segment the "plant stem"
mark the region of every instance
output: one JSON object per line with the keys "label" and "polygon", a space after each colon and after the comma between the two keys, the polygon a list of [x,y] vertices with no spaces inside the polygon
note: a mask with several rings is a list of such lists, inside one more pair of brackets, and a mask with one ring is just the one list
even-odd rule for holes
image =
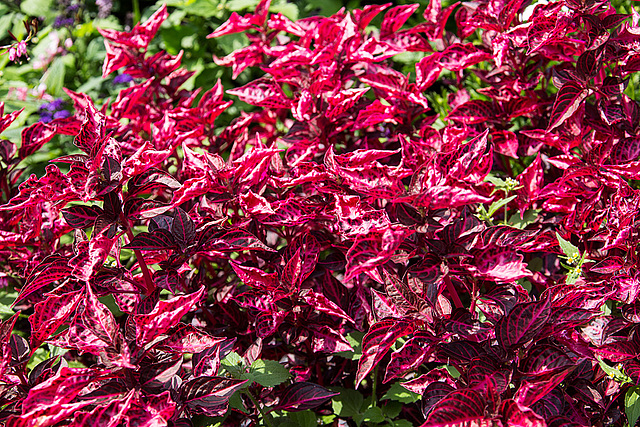
{"label": "plant stem", "polygon": [[139,4],[139,0],[132,0],[133,9],[134,19],[134,24],[136,24],[140,22],[141,18],[140,8]]}
{"label": "plant stem", "polygon": [[372,381],[372,401],[371,405],[376,408],[377,402],[376,390],[377,388],[377,380],[379,365],[376,365],[373,371],[372,376],[373,376]]}
{"label": "plant stem", "polygon": [[[156,287],[152,279],[150,272],[142,255],[140,251],[136,249],[133,250],[141,270],[144,278],[146,290],[147,295],[151,294],[155,289]],[[128,226],[126,230],[128,238],[129,236],[130,241],[133,240],[134,236],[130,228]]]}
{"label": "plant stem", "polygon": [[248,389],[243,392],[249,397],[249,398],[254,405],[258,410],[267,427],[273,427],[272,418],[270,414],[264,412],[264,411],[257,401],[257,400],[249,390]]}
{"label": "plant stem", "polygon": [[463,305],[451,280],[449,276],[447,275],[444,279],[445,283],[453,301],[456,308],[463,308]]}

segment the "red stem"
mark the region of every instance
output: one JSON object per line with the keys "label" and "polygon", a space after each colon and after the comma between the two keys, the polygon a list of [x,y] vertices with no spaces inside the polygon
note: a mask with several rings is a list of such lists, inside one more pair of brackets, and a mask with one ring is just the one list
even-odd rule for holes
{"label": "red stem", "polygon": [[[144,278],[146,289],[146,294],[150,295],[156,288],[155,284],[154,284],[149,270],[143,257],[141,252],[136,249],[133,250],[141,270]],[[126,232],[130,240],[133,240],[134,236],[130,228],[128,226]]]}
{"label": "red stem", "polygon": [[448,290],[450,294],[456,308],[463,308],[463,305],[451,280],[449,276],[447,275],[444,279]]}

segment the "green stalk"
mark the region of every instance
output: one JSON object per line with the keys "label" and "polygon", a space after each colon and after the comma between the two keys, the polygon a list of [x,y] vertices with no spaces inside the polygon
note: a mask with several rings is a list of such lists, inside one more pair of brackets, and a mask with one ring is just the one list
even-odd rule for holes
{"label": "green stalk", "polygon": [[257,401],[256,399],[251,392],[247,389],[248,390],[244,390],[244,392],[249,398],[254,405],[258,410],[267,427],[273,427],[272,418],[270,414],[264,412],[264,411]]}
{"label": "green stalk", "polygon": [[141,18],[140,8],[139,4],[139,0],[132,0],[133,9],[134,19],[134,24],[136,24],[140,22]]}

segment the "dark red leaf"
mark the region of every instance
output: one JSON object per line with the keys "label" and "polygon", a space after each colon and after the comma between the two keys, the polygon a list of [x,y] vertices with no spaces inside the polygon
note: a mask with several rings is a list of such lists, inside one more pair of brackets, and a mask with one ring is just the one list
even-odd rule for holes
{"label": "dark red leaf", "polygon": [[155,229],[152,233],[144,232],[138,234],[126,245],[122,248],[146,251],[168,249],[174,247],[176,243],[172,235],[169,231],[162,229]]}
{"label": "dark red leaf", "polygon": [[333,392],[319,385],[306,382],[297,382],[287,387],[280,397],[280,402],[276,405],[275,409],[293,412],[301,411],[314,408],[320,405],[332,397],[339,395],[341,393]]}
{"label": "dark red leaf", "polygon": [[550,317],[551,307],[549,299],[546,298],[542,301],[520,304],[516,305],[507,316],[500,320],[496,326],[496,337],[503,348],[508,349],[512,349],[527,342],[535,336],[539,330],[543,327]]}
{"label": "dark red leaf", "polygon": [[362,346],[362,356],[359,361],[355,384],[356,388],[368,374],[380,361],[395,342],[399,338],[410,333],[414,326],[412,323],[406,320],[388,319],[379,322],[373,325],[363,339]]}
{"label": "dark red leaf", "polygon": [[589,94],[589,90],[582,87],[581,83],[570,81],[563,85],[559,91],[553,106],[547,129],[549,131],[559,126],[576,112],[584,100]]}
{"label": "dark red leaf", "polygon": [[172,235],[179,247],[183,249],[185,248],[194,242],[196,235],[195,230],[195,226],[189,214],[184,211],[180,207],[176,207],[174,211],[173,221],[171,231]]}
{"label": "dark red leaf", "polygon": [[79,206],[75,206],[62,210],[63,216],[68,225],[75,229],[83,229],[93,225],[97,217],[103,215],[104,211],[100,207],[94,206],[81,205]]}

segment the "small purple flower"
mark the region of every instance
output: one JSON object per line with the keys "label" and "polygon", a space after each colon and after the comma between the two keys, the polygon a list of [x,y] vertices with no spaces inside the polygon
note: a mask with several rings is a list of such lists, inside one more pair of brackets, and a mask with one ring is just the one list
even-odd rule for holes
{"label": "small purple flower", "polygon": [[40,121],[44,123],[48,123],[52,121],[53,119],[53,117],[51,113],[47,111],[42,111],[39,113],[40,117]]}
{"label": "small purple flower", "polygon": [[113,83],[116,84],[120,84],[127,83],[133,80],[132,76],[131,76],[128,74],[124,73],[117,76],[113,79]]}
{"label": "small purple flower", "polygon": [[69,117],[71,114],[70,112],[64,109],[65,103],[61,98],[57,98],[49,103],[42,104],[39,109],[40,121],[46,123],[48,123],[55,119],[60,119]]}
{"label": "small purple flower", "polygon": [[48,104],[46,104],[49,111],[55,111],[60,110],[64,108],[64,101],[60,98],[56,98]]}
{"label": "small purple flower", "polygon": [[57,16],[55,19],[53,26],[54,28],[58,28],[70,26],[74,24],[75,20],[74,18],[70,17],[69,18],[61,16]]}
{"label": "small purple flower", "polygon": [[65,110],[61,110],[54,113],[53,118],[56,119],[63,119],[71,116],[71,114],[69,111]]}

